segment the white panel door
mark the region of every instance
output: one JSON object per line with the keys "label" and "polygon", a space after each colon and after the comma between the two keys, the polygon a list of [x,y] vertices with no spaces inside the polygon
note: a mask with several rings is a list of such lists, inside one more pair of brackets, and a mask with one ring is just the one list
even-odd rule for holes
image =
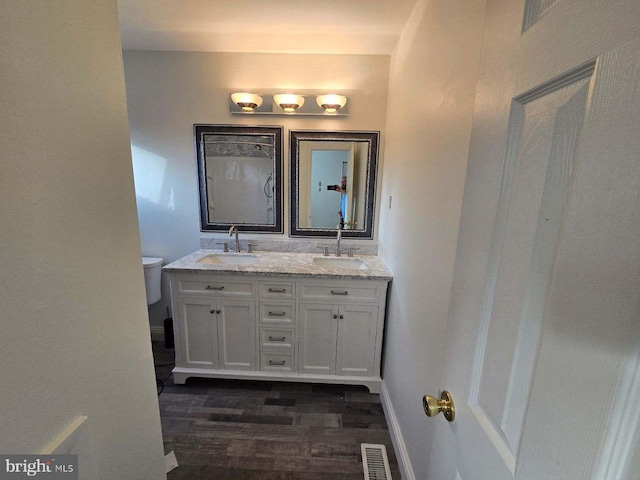
{"label": "white panel door", "polygon": [[239,300],[216,300],[217,310],[219,345],[219,360],[221,368],[225,369],[246,370],[256,370],[256,352],[257,348],[255,303],[251,301]]}
{"label": "white panel door", "polygon": [[181,322],[180,329],[180,345],[182,365],[194,368],[217,368],[218,364],[217,339],[217,324],[215,310],[215,301],[207,298],[192,298],[178,296],[177,300],[180,311],[179,318]]}
{"label": "white panel door", "polygon": [[640,1],[540,0],[488,0],[485,35],[450,312],[447,365],[441,388],[450,390],[457,408],[457,421],[448,425],[440,415],[437,439],[431,453],[429,480],[464,478],[478,480],[568,480],[637,478],[640,405],[639,335],[640,331]]}
{"label": "white panel door", "polygon": [[339,309],[337,351],[337,375],[373,376],[373,369],[378,313],[378,307],[367,305],[341,305]]}
{"label": "white panel door", "polygon": [[300,306],[298,343],[299,347],[299,373],[326,374],[332,375],[336,373],[336,353],[338,322],[338,305],[301,303]]}

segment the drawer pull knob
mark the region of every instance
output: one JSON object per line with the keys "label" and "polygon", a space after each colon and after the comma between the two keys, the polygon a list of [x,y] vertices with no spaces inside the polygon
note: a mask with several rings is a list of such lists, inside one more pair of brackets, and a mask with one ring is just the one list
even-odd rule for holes
{"label": "drawer pull knob", "polygon": [[269,360],[269,365],[280,366],[284,366],[285,364],[285,360],[283,360],[279,362],[274,362],[273,360]]}
{"label": "drawer pull knob", "polygon": [[273,312],[269,311],[269,316],[275,316],[284,317],[286,314],[286,312]]}
{"label": "drawer pull knob", "polygon": [[270,288],[269,287],[268,292],[273,293],[286,293],[286,288],[280,289],[276,289]]}
{"label": "drawer pull knob", "polygon": [[286,339],[286,337],[275,337],[269,336],[269,341],[271,341],[284,342]]}
{"label": "drawer pull knob", "polygon": [[207,285],[206,288],[206,290],[215,290],[220,291],[224,289],[224,286],[217,287],[213,287],[209,285]]}
{"label": "drawer pull knob", "polygon": [[348,295],[348,291],[336,291],[332,290],[331,293],[333,295],[342,295],[344,296]]}

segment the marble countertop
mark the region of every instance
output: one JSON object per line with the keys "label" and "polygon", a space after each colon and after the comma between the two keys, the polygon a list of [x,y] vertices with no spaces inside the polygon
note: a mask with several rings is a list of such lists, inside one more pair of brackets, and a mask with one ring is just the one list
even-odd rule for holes
{"label": "marble countertop", "polygon": [[[297,276],[328,278],[392,280],[392,275],[380,259],[374,255],[357,255],[351,258],[344,255],[339,259],[360,260],[367,266],[361,269],[331,268],[312,264],[314,258],[335,259],[335,256],[324,257],[320,254],[312,253],[271,252],[237,253],[224,253],[218,250],[206,250],[202,249],[175,261],[163,267],[164,271],[170,273],[211,273],[257,275]],[[208,255],[214,255],[240,257],[255,256],[256,260],[252,263],[247,265],[201,263],[197,261]]]}

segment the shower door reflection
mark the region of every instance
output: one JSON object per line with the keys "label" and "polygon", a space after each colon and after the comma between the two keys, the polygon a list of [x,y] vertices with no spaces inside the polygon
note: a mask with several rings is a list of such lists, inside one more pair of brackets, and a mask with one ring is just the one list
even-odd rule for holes
{"label": "shower door reflection", "polygon": [[280,232],[282,223],[280,211],[281,183],[281,129],[277,127],[256,127],[210,126],[196,125],[196,136],[201,198],[201,230],[226,230],[232,225],[238,226],[239,230],[261,232]]}
{"label": "shower door reflection", "polygon": [[273,224],[274,168],[272,158],[274,146],[265,143],[240,141],[234,138],[221,139],[216,135],[205,136],[205,152],[207,176],[208,216],[211,221],[221,223],[233,223],[241,219],[244,223],[257,224]]}

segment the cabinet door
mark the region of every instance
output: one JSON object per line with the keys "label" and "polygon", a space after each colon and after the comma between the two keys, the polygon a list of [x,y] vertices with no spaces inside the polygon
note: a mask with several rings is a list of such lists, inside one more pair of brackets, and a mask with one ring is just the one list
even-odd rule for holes
{"label": "cabinet door", "polygon": [[336,352],[338,319],[338,307],[334,305],[313,304],[301,303],[300,307],[299,332],[299,372],[317,374],[335,374],[336,368]]}
{"label": "cabinet door", "polygon": [[255,303],[251,301],[235,300],[217,300],[218,319],[219,355],[220,368],[239,370],[256,370],[256,324]]}
{"label": "cabinet door", "polygon": [[218,368],[218,356],[217,347],[218,343],[217,324],[215,310],[215,301],[205,298],[197,298],[177,297],[179,311],[178,318],[180,328],[181,356],[182,366],[197,368]]}
{"label": "cabinet door", "polygon": [[341,305],[339,309],[337,353],[337,375],[369,376],[373,375],[373,370],[378,314],[378,307],[367,305]]}

